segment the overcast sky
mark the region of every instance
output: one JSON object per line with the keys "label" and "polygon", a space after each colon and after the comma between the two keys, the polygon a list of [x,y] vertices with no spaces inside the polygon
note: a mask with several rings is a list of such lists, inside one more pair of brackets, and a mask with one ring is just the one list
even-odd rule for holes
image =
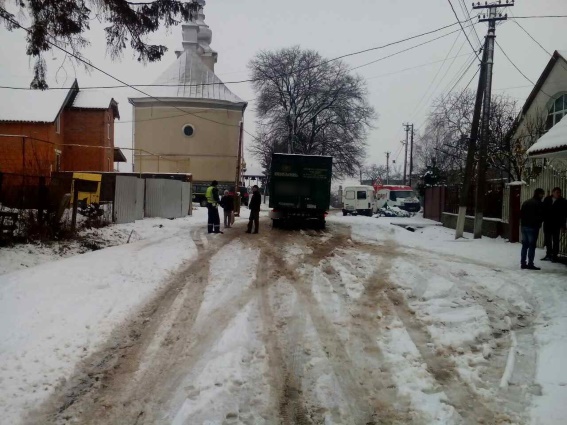
{"label": "overcast sky", "polygon": [[[247,63],[259,50],[280,48],[295,45],[316,50],[328,58],[382,45],[438,28],[456,22],[448,0],[354,0],[348,3],[341,0],[289,0],[285,2],[260,0],[208,0],[205,10],[206,21],[213,31],[213,47],[220,55],[215,71],[223,81],[248,79]],[[355,70],[367,79],[370,102],[380,115],[368,139],[367,163],[386,164],[385,151],[392,151],[392,158],[402,161],[400,140],[404,138],[403,122],[414,122],[416,130],[423,125],[433,99],[445,93],[471,60],[472,50],[462,33],[458,32],[415,49]],[[94,20],[87,36],[91,44],[83,55],[108,72],[132,84],[150,84],[175,60],[174,51],[181,49],[181,28],[159,31],[150,40],[170,48],[161,62],[143,65],[136,61],[131,51],[127,51],[121,61],[112,62],[106,53],[103,25]],[[497,28],[497,40],[516,65],[535,83],[550,57],[510,19]],[[28,86],[32,78],[33,64],[25,54],[25,34],[21,29],[10,33],[2,26],[0,32],[0,85]],[[522,19],[517,21],[549,51],[567,50],[567,18],[557,19]],[[523,103],[532,86],[508,61],[497,47],[495,58],[494,90],[498,93],[504,92]],[[59,86],[68,86],[76,75],[80,86],[115,85],[115,81],[94,70],[89,74],[80,68],[74,69],[68,62],[58,71],[63,58],[62,53],[55,51],[47,56],[49,80],[57,76]],[[507,11],[515,16],[567,14],[567,0],[519,0]],[[116,126],[116,145],[130,147],[132,138],[132,110],[126,98],[132,93],[128,88],[107,91],[119,102],[121,119]],[[388,48],[345,58],[345,62],[354,67],[370,62],[457,29],[453,28]],[[250,103],[245,118],[245,128],[255,134],[254,92],[249,84],[232,84],[230,89]],[[475,64],[456,87],[457,91],[467,85],[477,68]],[[458,0],[451,0],[461,20],[466,18]],[[476,29],[481,39],[486,32],[486,24],[477,24]],[[471,34],[472,44],[479,45],[475,35]],[[254,160],[247,154],[247,163],[254,164]],[[470,12],[471,2],[464,0]],[[470,86],[476,88],[476,77]],[[246,135],[245,144],[252,140]]]}

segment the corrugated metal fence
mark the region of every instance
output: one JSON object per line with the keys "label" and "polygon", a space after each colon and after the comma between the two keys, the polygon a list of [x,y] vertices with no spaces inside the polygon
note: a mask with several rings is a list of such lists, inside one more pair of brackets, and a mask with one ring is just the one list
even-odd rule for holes
{"label": "corrugated metal fence", "polygon": [[143,185],[143,180],[130,176],[116,176],[115,188],[114,211],[113,221],[116,223],[128,223],[133,222],[137,219],[138,207],[141,206],[142,212],[144,200],[143,193],[141,199],[138,199],[138,193],[137,189],[139,180],[141,180]]}
{"label": "corrugated metal fence", "polygon": [[116,181],[114,203],[114,222],[119,223],[127,223],[142,219],[146,217],[179,218],[192,214],[192,194],[191,183],[177,180],[152,178],[145,179],[132,176],[117,176]]}
{"label": "corrugated metal fence", "polygon": [[145,204],[145,217],[177,218],[184,217],[190,213],[191,187],[190,183],[175,180],[159,179],[146,179]]}

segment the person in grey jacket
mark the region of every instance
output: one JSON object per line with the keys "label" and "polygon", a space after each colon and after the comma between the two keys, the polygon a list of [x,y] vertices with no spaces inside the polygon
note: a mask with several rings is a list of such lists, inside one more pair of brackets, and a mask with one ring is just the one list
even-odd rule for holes
{"label": "person in grey jacket", "polygon": [[521,268],[531,270],[542,270],[534,265],[535,250],[539,233],[544,217],[544,207],[542,201],[545,195],[545,191],[539,188],[534,191],[534,196],[522,204],[521,211],[521,229],[522,239],[521,262]]}

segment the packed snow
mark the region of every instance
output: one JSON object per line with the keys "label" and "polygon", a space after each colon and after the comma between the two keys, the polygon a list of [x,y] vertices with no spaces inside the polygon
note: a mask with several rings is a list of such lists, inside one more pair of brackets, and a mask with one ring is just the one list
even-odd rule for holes
{"label": "packed snow", "polygon": [[[542,272],[519,270],[519,245],[496,239],[454,239],[454,232],[420,216],[382,218],[329,216],[326,232],[271,230],[263,219],[259,235],[243,235],[245,217],[223,235],[205,236],[206,210],[198,209],[194,217],[174,220],[150,220],[98,230],[97,238],[113,246],[82,254],[70,250],[66,259],[46,248],[19,247],[0,252],[4,273],[0,277],[0,408],[7,423],[36,422],[169,424],[218,423],[394,423],[459,424],[463,423],[557,425],[567,422],[567,375],[562,363],[567,355],[567,269],[561,264],[544,263]],[[106,376],[104,386],[93,385],[77,393],[74,384],[99,375]],[[111,334],[119,340],[124,335],[123,347],[105,343]],[[114,358],[113,372],[96,366]],[[151,302],[152,307],[139,317],[139,309]]]}

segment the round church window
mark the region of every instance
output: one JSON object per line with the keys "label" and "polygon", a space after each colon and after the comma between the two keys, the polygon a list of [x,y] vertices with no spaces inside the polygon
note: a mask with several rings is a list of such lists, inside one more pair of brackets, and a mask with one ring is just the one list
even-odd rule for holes
{"label": "round church window", "polygon": [[194,133],[194,127],[188,124],[183,127],[183,132],[185,136],[189,137],[193,135]]}

